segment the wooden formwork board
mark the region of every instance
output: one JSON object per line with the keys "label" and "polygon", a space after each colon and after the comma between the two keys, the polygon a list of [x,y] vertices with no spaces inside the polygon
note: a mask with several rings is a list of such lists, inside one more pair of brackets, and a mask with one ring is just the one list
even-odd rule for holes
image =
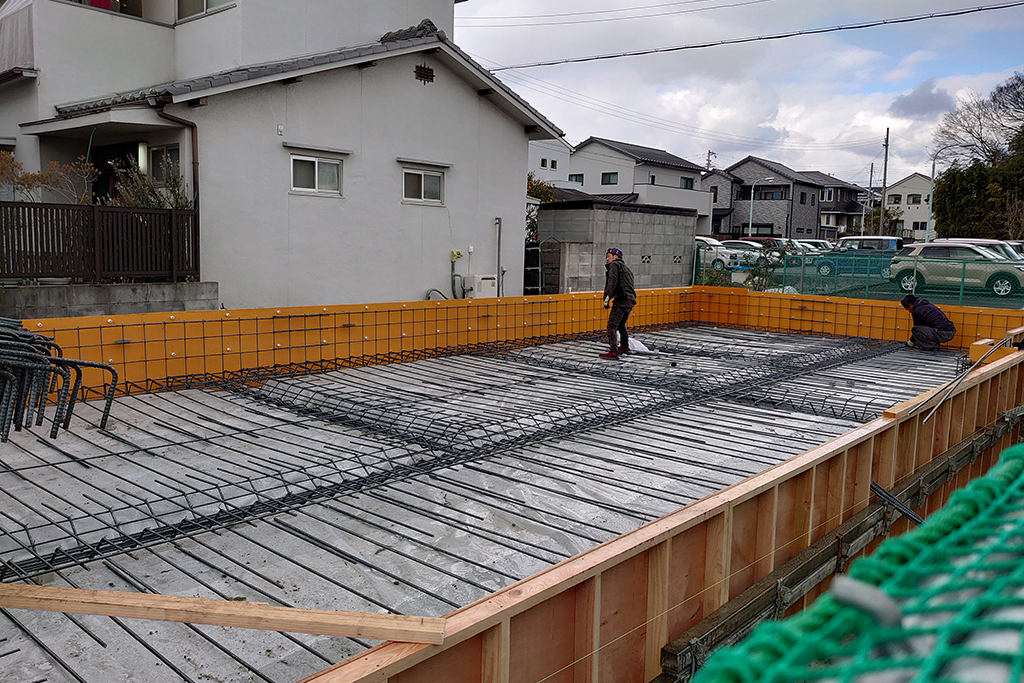
{"label": "wooden formwork board", "polygon": [[[925,417],[940,398],[935,391],[894,407],[881,418],[692,505],[500,591],[449,615],[444,646],[387,643],[307,679],[305,683],[424,682],[444,670],[443,680],[469,683],[612,682],[646,683],[659,674],[657,650],[869,504],[871,480],[894,486],[927,464],[958,438],[995,423],[1000,413],[1020,403],[1024,391],[1019,370],[1024,354],[1010,355],[972,373],[926,422]],[[958,485],[988,470],[1002,448],[1018,436],[1016,429],[979,457],[970,469],[932,494],[925,505],[929,513],[939,508]],[[818,587],[804,602],[821,592]]]}

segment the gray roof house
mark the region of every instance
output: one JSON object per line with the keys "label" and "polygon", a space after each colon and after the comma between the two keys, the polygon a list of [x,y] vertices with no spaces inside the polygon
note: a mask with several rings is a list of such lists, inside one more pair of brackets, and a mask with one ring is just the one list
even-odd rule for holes
{"label": "gray roof house", "polygon": [[819,238],[823,236],[820,225],[818,196],[822,186],[816,179],[808,177],[778,162],[752,156],[748,157],[726,168],[725,172],[741,181],[732,185],[733,212],[720,222],[721,237],[773,236],[796,239]]}
{"label": "gray roof house", "polygon": [[[21,70],[0,86],[0,137],[30,171],[52,160],[74,160],[88,151],[94,163],[109,171],[109,162],[133,158],[152,176],[160,158],[182,174],[200,204],[201,279],[219,282],[220,301],[229,308],[421,299],[432,290],[464,296],[451,282],[451,253],[474,245],[474,258],[456,264],[465,279],[497,277],[496,294],[522,292],[522,231],[529,141],[560,138],[561,130],[451,42],[455,11],[452,0],[388,1],[368,4],[351,0],[293,0],[285,13],[274,3],[155,0],[110,5],[114,10],[54,0],[18,0],[21,10],[0,9],[1,30],[24,33],[30,46],[7,71]],[[98,195],[112,190],[100,180],[93,189]],[[71,38],[88,35],[88,48]]]}
{"label": "gray roof house", "polygon": [[701,189],[702,167],[664,150],[596,137],[591,137],[576,146],[570,155],[569,186],[595,196],[619,201],[630,200],[642,204],[689,209],[697,211],[697,232],[703,234],[711,233],[711,198],[709,193]]}
{"label": "gray roof house", "polygon": [[819,191],[819,205],[821,217],[821,228],[824,237],[833,237],[846,232],[859,232],[866,206],[867,192],[864,188],[818,171],[800,171],[801,175],[818,182],[823,186]]}

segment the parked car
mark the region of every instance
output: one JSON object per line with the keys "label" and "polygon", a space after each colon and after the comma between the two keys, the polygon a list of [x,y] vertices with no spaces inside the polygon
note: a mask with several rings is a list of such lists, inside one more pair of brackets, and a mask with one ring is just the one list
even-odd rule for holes
{"label": "parked car", "polygon": [[858,274],[878,274],[888,279],[890,275],[890,261],[903,247],[903,240],[897,237],[883,236],[861,236],[857,237],[842,237],[832,249],[819,257],[816,266],[819,274],[826,277],[847,273]]}
{"label": "parked car", "polygon": [[1001,258],[1009,260],[1019,260],[1024,261],[1024,256],[1008,241],[984,238],[939,238],[931,241],[932,243],[943,244],[947,243],[966,244],[970,244],[980,246],[994,253]]}
{"label": "parked car", "polygon": [[800,267],[803,263],[808,252],[794,240],[778,237],[750,237],[743,240],[760,244],[764,250],[770,251],[773,255],[772,262],[779,262],[779,254],[786,253],[786,266]]}
{"label": "parked car", "polygon": [[741,264],[750,265],[763,265],[770,262],[777,263],[781,260],[778,252],[766,251],[764,247],[757,242],[746,240],[726,240],[721,243],[728,248],[738,252]]}
{"label": "parked car", "polygon": [[731,249],[716,239],[703,235],[696,235],[695,240],[700,256],[702,267],[710,267],[715,270],[722,271],[729,267],[740,264],[740,255],[735,249]]}
{"label": "parked car", "polygon": [[892,279],[903,291],[912,292],[927,286],[942,286],[987,289],[997,296],[1008,296],[1021,290],[1024,280],[1024,262],[1004,259],[984,246],[971,244],[959,244],[951,242],[937,243],[916,243],[904,248],[891,260]]}
{"label": "parked car", "polygon": [[808,246],[818,252],[827,252],[832,250],[833,244],[827,240],[823,239],[801,239],[796,242]]}

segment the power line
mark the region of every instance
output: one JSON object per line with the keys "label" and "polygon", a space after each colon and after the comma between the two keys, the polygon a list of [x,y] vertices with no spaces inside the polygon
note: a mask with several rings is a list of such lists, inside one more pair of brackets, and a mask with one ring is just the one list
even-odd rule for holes
{"label": "power line", "polygon": [[[526,74],[509,71],[501,75],[504,79],[518,86],[579,107],[635,123],[639,123],[666,131],[686,134],[699,139],[728,144],[753,146],[758,148],[789,149],[808,151],[861,149],[881,143],[877,137],[838,143],[821,143],[776,141],[704,129],[677,121],[657,117],[613,104]],[[472,55],[480,61],[490,61],[478,56]]]}
{"label": "power line", "polygon": [[886,25],[904,24],[931,19],[961,16],[975,13],[1012,8],[1024,5],[1024,0],[948,11],[835,26],[793,31],[762,36],[729,39],[677,46],[648,49],[529,63],[495,68],[491,71],[498,71],[604,60],[722,46],[781,39],[799,36],[822,34],[844,31],[864,29]]}
{"label": "power line", "polygon": [[[672,16],[723,9],[773,2],[775,0],[742,0],[742,1],[706,7],[615,17],[522,23],[517,23],[478,25],[460,23],[464,20],[479,19],[474,17],[465,17],[456,22],[456,27],[463,28],[508,28],[575,25],[623,21],[628,20]],[[605,10],[609,12],[620,12],[629,10]],[[561,15],[549,15],[555,17]]]}
{"label": "power line", "polygon": [[460,19],[469,20],[500,20],[523,19],[536,19],[562,17],[582,16],[634,11],[648,9],[656,9],[671,6],[694,4],[712,1],[710,0],[679,0],[679,1],[616,9],[592,10],[576,12],[522,15],[486,16],[459,17]]}

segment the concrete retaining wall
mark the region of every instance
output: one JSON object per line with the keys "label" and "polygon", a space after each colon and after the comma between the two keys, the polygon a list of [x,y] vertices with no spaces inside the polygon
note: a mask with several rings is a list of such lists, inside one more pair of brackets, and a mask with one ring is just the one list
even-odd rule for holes
{"label": "concrete retaining wall", "polygon": [[187,283],[118,284],[102,285],[47,285],[0,287],[0,316],[18,319],[27,319],[144,313],[150,312],[215,310],[219,308],[219,287],[217,282]]}

